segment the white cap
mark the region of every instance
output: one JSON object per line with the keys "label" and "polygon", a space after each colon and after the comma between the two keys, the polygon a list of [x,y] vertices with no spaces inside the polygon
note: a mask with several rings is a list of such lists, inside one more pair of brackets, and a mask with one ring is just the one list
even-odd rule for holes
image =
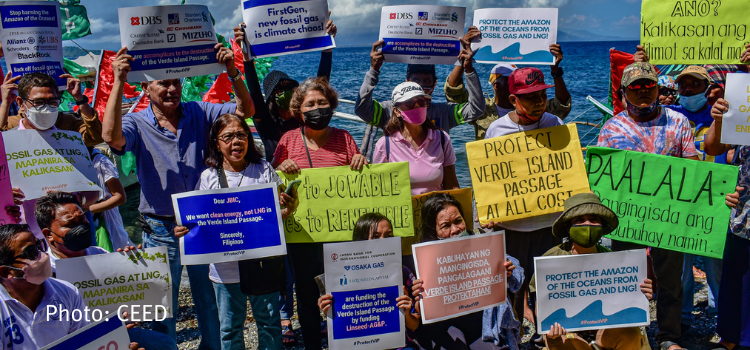
{"label": "white cap", "polygon": [[404,82],[396,86],[392,93],[392,101],[395,103],[401,103],[409,100],[413,98],[422,96],[427,98],[431,98],[431,96],[425,93],[422,87],[418,84],[414,82]]}

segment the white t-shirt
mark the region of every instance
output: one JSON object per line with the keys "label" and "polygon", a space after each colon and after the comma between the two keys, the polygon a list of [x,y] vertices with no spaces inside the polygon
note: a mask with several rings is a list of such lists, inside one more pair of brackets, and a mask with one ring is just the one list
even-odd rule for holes
{"label": "white t-shirt", "polygon": [[[487,130],[485,139],[513,134],[522,130],[526,131],[556,126],[563,125],[562,120],[558,117],[549,113],[545,112],[539,122],[528,125],[521,125],[513,122],[508,114],[491,123]],[[554,222],[562,213],[551,213],[529,218],[503,222],[499,223],[500,226],[508,230],[524,232],[529,232],[552,226]]]}
{"label": "white t-shirt", "polygon": [[0,319],[2,323],[2,342],[0,349],[25,350],[36,350],[57,340],[89,324],[84,317],[77,322],[69,318],[60,319],[59,314],[50,312],[49,321],[47,314],[47,306],[52,305],[59,309],[66,309],[72,314],[73,310],[78,309],[83,313],[84,306],[83,301],[76,287],[65,281],[49,278],[43,282],[44,293],[41,302],[34,312],[17,300],[12,297],[4,287],[0,286]]}
{"label": "white t-shirt", "polygon": [[[283,185],[282,181],[268,162],[261,160],[261,163],[252,163],[242,172],[235,172],[225,171],[229,188],[243,187],[252,185],[274,183],[278,185]],[[239,283],[239,268],[237,262],[225,262],[223,263],[213,263],[209,265],[210,270],[209,275],[210,280],[216,283],[226,284]],[[219,180],[217,170],[213,168],[208,168],[202,172],[198,188],[199,190],[216,189],[220,188]]]}
{"label": "white t-shirt", "polygon": [[[111,253],[109,252],[103,248],[96,246],[89,246],[91,247],[85,249],[85,256]],[[57,257],[52,253],[51,248],[48,248],[47,253],[49,255],[50,261],[52,268],[53,273],[56,272],[56,260],[60,259],[61,258]]]}
{"label": "white t-shirt", "polygon": [[[114,208],[103,212],[103,217],[105,225],[114,249],[123,248],[134,245],[128,236],[128,234],[124,227],[123,221],[118,208]],[[105,183],[112,179],[118,179],[119,175],[116,167],[108,157],[103,154],[98,150],[94,150],[93,163],[96,170],[99,182],[102,189],[99,199],[104,200],[110,198],[112,195]]]}

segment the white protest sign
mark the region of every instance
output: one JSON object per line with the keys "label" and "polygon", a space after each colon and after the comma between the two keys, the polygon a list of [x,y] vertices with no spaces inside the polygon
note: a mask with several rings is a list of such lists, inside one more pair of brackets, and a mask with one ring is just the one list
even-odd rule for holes
{"label": "white protest sign", "polygon": [[137,250],[139,256],[117,252],[56,260],[56,278],[69,282],[78,288],[83,298],[84,304],[88,308],[101,310],[108,315],[117,313],[121,305],[147,308],[142,310],[152,312],[156,320],[172,317],[172,306],[171,279],[166,246]]}
{"label": "white protest sign", "polygon": [[168,5],[122,8],[118,8],[121,44],[128,47],[128,52],[135,60],[130,63],[132,69],[128,74],[128,80],[137,82],[215,74],[219,74],[225,70],[225,65],[217,63],[215,47],[217,40],[209,11],[205,5]]}
{"label": "white protest sign", "polygon": [[72,349],[83,350],[109,350],[128,349],[131,342],[125,324],[117,317],[111,317],[90,324],[40,349],[43,350],[68,350]]}
{"label": "white protest sign", "polygon": [[535,257],[535,279],[537,298],[537,333],[546,334],[554,324],[558,323],[568,331],[629,327],[649,325],[649,302],[640,289],[640,285],[647,277],[646,249],[628,251],[562,256]]}
{"label": "white protest sign", "polygon": [[426,64],[454,64],[462,48],[459,40],[464,34],[465,7],[457,7],[426,5],[402,5],[398,6],[382,6],[379,38],[385,42],[381,48],[387,62]]}
{"label": "white protest sign", "polygon": [[727,73],[725,89],[725,99],[729,105],[729,111],[725,113],[722,119],[721,138],[721,143],[733,145],[750,145],[750,74],[742,73]]}
{"label": "white protest sign", "polygon": [[3,132],[3,138],[12,186],[20,188],[24,193],[27,200],[39,198],[47,194],[49,190],[71,192],[100,191],[97,175],[86,147],[80,133],[72,131],[52,130],[13,130]]}
{"label": "white protest sign", "polygon": [[243,19],[247,26],[246,31],[246,38],[252,48],[251,54],[255,57],[266,57],[329,49],[335,47],[334,38],[326,33],[326,24],[328,20],[328,5],[327,0],[288,1],[269,1],[243,0]]}
{"label": "white protest sign", "polygon": [[59,3],[55,1],[1,1],[0,6],[0,40],[8,70],[14,77],[34,72],[39,72],[47,74],[53,77],[61,90],[67,86],[66,79],[60,79],[59,75],[66,74],[63,70],[63,56],[61,28],[59,14]]}
{"label": "white protest sign", "polygon": [[404,314],[398,309],[396,299],[403,294],[403,288],[401,254],[401,237],[339,243],[324,244],[325,291],[333,296],[333,304],[328,313],[328,344],[332,350],[341,349],[377,350],[402,347],[405,343],[405,328]]}
{"label": "white protest sign", "polygon": [[493,8],[491,9],[479,9],[474,12],[473,25],[477,27],[482,33],[480,40],[471,44],[472,51],[476,51],[474,58],[479,63],[501,63],[544,64],[553,65],[555,59],[549,50],[549,45],[556,43],[557,39],[558,8]]}

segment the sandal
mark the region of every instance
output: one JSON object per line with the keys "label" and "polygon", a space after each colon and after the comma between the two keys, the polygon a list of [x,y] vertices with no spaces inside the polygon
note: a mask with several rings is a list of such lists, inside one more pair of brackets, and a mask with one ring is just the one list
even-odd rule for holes
{"label": "sandal", "polygon": [[679,350],[687,350],[678,344],[672,341],[665,341],[660,344],[660,350],[669,350],[670,347],[675,345],[678,346],[679,346]]}
{"label": "sandal", "polygon": [[282,343],[285,345],[293,345],[297,342],[295,333],[294,332],[290,326],[286,325],[282,327]]}

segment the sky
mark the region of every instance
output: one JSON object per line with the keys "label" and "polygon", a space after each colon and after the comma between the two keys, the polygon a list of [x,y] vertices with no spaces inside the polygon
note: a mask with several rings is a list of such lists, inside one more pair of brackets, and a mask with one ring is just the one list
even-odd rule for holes
{"label": "sky", "polygon": [[[329,7],[332,12],[331,18],[338,27],[337,46],[368,46],[377,40],[381,6],[415,4],[431,4],[467,7],[466,23],[471,23],[473,11],[481,8],[548,7],[559,8],[559,30],[572,32],[587,31],[600,35],[621,37],[631,40],[637,40],[639,36],[639,24],[641,0],[437,0],[341,0],[329,0]],[[86,49],[102,49],[117,50],[120,46],[119,28],[116,7],[126,7],[179,4],[181,0],[81,0],[81,4],[86,7],[91,24],[92,35],[75,41]],[[216,21],[215,30],[221,35],[232,36],[232,27],[242,21],[241,4],[240,0],[188,0],[187,3],[207,5]]]}

